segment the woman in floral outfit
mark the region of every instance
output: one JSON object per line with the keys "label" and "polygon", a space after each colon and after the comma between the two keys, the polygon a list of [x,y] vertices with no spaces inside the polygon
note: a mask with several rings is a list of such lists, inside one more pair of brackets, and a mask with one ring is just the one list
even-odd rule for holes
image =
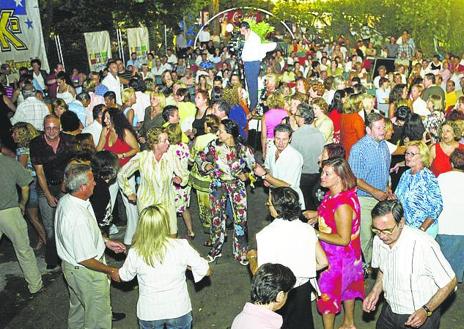
{"label": "woman in floral outfit", "polygon": [[247,234],[247,206],[245,181],[255,165],[255,159],[250,149],[242,144],[239,139],[239,130],[237,124],[229,119],[226,119],[221,122],[218,133],[218,140],[214,140],[210,142],[203,152],[200,152],[198,159],[198,166],[200,170],[212,177],[210,200],[211,200],[212,223],[211,236],[211,246],[212,248],[208,254],[208,261],[211,262],[217,258],[222,256],[222,249],[226,228],[226,206],[228,198],[233,209],[234,230],[233,243],[233,256],[243,265],[247,265],[246,255],[248,247]]}
{"label": "woman in floral outfit", "polygon": [[[173,158],[177,158],[183,170],[188,171],[188,164],[190,156],[190,152],[187,144],[182,142],[182,131],[180,125],[178,124],[170,124],[166,127],[166,131],[170,144],[168,152],[171,152]],[[187,184],[186,186],[174,183],[175,195],[174,201],[177,214],[181,214],[187,228],[187,238],[193,240],[196,234],[193,231],[191,215],[189,210],[191,186]]]}

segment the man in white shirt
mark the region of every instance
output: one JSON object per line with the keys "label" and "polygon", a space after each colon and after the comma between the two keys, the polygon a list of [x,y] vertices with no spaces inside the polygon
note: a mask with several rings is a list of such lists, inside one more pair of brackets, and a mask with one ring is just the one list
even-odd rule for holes
{"label": "man in white shirt", "polygon": [[108,276],[115,281],[119,281],[118,269],[107,265],[104,256],[105,248],[109,248],[116,253],[126,252],[126,247],[121,242],[104,239],[98,226],[89,198],[93,193],[95,182],[90,166],[85,164],[70,163],[65,170],[64,184],[69,193],[61,198],[58,205],[55,220],[55,232],[57,253],[62,260],[63,273],[67,283],[70,297],[70,305],[68,323],[68,328],[111,328],[112,315],[110,301],[110,287]]}
{"label": "man in white shirt", "polygon": [[448,262],[443,255],[436,241],[425,233],[419,230],[405,225],[404,212],[401,203],[396,200],[386,200],[378,203],[372,211],[372,230],[375,234],[373,245],[372,267],[379,267],[377,279],[371,291],[363,303],[363,311],[368,312],[374,311],[379,300],[380,293],[384,292],[385,302],[376,325],[376,329],[392,329],[408,327],[426,329],[434,329],[439,328],[440,316],[440,306],[455,288],[457,283],[456,276]]}
{"label": "man in white shirt", "polygon": [[103,111],[105,110],[105,106],[104,104],[95,105],[92,111],[93,117],[93,122],[89,125],[83,129],[82,133],[90,133],[92,136],[94,143],[95,146],[97,146],[99,141],[102,129]]}
{"label": "man in white shirt", "polygon": [[274,130],[274,143],[269,149],[267,153],[264,165],[268,171],[258,164],[255,168],[255,174],[263,179],[265,186],[282,187],[290,187],[298,193],[301,207],[303,210],[305,207],[303,194],[300,188],[300,182],[303,165],[303,157],[294,147],[290,145],[292,133],[292,130],[290,126],[283,124],[278,124]]}
{"label": "man in white shirt", "polygon": [[201,30],[198,36],[198,41],[202,44],[200,45],[205,45],[209,42],[211,38],[208,25],[204,26],[203,30]]}
{"label": "man in white shirt", "polygon": [[107,76],[103,79],[102,84],[106,86],[107,87],[109,91],[113,91],[115,93],[116,97],[116,102],[118,105],[122,105],[121,92],[121,84],[120,80],[118,76],[118,66],[116,62],[112,60],[108,62],[108,72]]}
{"label": "man in white shirt", "polygon": [[33,85],[30,83],[25,83],[22,89],[22,94],[25,100],[20,104],[18,106],[13,117],[10,120],[12,124],[19,122],[26,122],[31,124],[38,130],[43,130],[43,125],[44,119],[49,113],[48,107],[42,101],[35,97],[35,91]]}
{"label": "man in white shirt", "polygon": [[258,103],[258,78],[260,69],[261,61],[266,55],[266,53],[275,49],[277,44],[273,42],[262,44],[259,36],[250,29],[250,25],[244,20],[240,25],[240,33],[244,36],[245,40],[241,56],[244,66],[245,77],[250,100],[250,113],[255,110]]}

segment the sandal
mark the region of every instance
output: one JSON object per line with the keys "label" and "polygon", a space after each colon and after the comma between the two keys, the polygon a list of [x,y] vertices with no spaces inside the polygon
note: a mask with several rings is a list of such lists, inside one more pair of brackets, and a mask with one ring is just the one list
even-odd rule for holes
{"label": "sandal", "polygon": [[203,246],[208,247],[213,247],[213,242],[212,244],[211,240],[206,240],[203,244]]}
{"label": "sandal", "polygon": [[189,232],[191,233],[187,233],[186,238],[186,239],[191,240],[191,241],[195,239],[195,233],[193,232]]}

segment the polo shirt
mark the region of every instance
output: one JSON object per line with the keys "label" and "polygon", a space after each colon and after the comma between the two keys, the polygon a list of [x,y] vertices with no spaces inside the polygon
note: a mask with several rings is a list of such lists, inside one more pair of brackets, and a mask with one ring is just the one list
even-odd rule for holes
{"label": "polo shirt", "polygon": [[[356,177],[363,180],[370,185],[382,191],[386,191],[389,180],[391,157],[388,147],[385,141],[378,142],[368,135],[364,135],[351,149],[349,157],[349,164],[353,172]],[[358,188],[357,193],[359,197],[370,197],[370,194]]]}
{"label": "polo shirt", "polygon": [[373,246],[372,267],[377,268],[383,273],[383,289],[385,298],[394,313],[399,314],[411,314],[425,305],[438,290],[446,286],[456,275],[441,251],[437,242],[426,233],[414,228],[405,225],[402,230],[396,243],[391,248],[380,240],[378,236],[374,237]]}

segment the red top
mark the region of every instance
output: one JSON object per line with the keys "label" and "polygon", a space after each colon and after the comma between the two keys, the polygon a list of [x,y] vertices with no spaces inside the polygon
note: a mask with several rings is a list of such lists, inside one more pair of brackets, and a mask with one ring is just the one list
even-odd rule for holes
{"label": "red top", "polygon": [[340,142],[340,138],[341,118],[342,113],[339,113],[337,109],[333,109],[332,111],[328,113],[328,117],[332,120],[334,127],[334,141],[335,143],[339,143]]}
{"label": "red top", "polygon": [[[126,141],[119,139],[119,135],[113,145],[109,146],[109,138],[110,134],[107,134],[105,143],[104,148],[104,150],[110,151],[112,153],[116,155],[130,152],[133,148],[125,142]],[[124,158],[120,158],[118,159],[120,167],[124,166],[130,159],[132,157],[126,157]]]}
{"label": "red top", "polygon": [[[432,163],[430,169],[434,174],[437,178],[440,174],[451,171],[452,169],[450,158],[443,150],[441,147],[440,143],[436,143],[435,146],[435,158]],[[464,148],[464,144],[459,144],[457,149],[463,150]]]}
{"label": "red top", "polygon": [[341,143],[345,150],[346,154],[346,159],[350,158],[349,157],[350,151],[353,145],[360,139],[365,136],[365,124],[361,116],[357,113],[352,113],[348,114],[341,114],[340,137]]}

